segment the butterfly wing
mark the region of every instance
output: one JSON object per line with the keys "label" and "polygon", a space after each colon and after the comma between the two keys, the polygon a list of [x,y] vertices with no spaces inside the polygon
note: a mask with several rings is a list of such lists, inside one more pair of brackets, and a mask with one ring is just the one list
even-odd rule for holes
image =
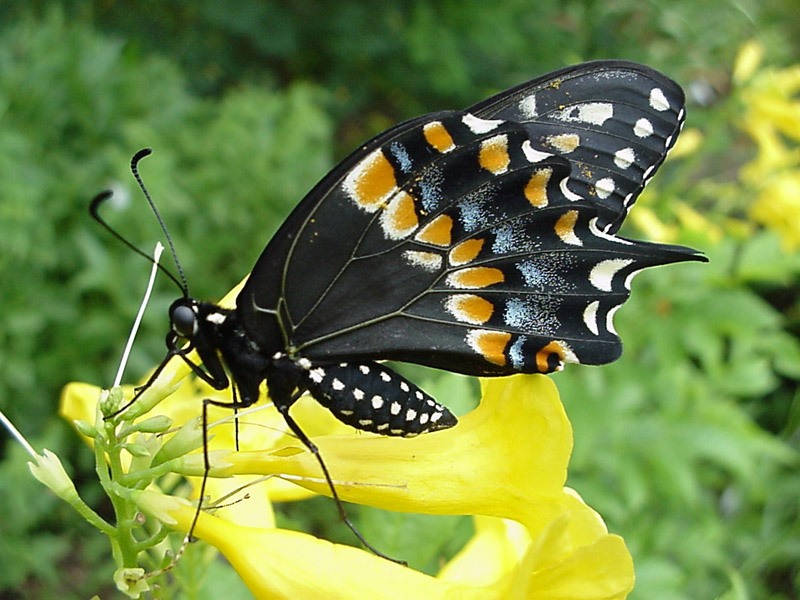
{"label": "butterfly wing", "polygon": [[485,119],[504,119],[519,122],[529,131],[532,145],[539,151],[564,156],[573,166],[570,176],[570,189],[587,200],[594,201],[598,208],[598,227],[608,233],[616,232],[641,191],[660,166],[677,139],[685,118],[685,96],[680,86],[660,73],[646,66],[624,61],[596,61],[566,68],[508,90],[474,105],[468,111]]}
{"label": "butterfly wing", "polygon": [[[580,65],[508,90],[465,111],[442,112],[408,121],[376,137],[339,165],[298,206],[264,251],[236,304],[247,331],[265,352],[288,350],[316,361],[395,359],[471,374],[553,371],[567,362],[606,363],[618,357],[622,346],[612,324],[613,313],[628,297],[631,276],[645,267],[700,258],[690,249],[625,240],[610,233],[624,217],[626,208],[664,157],[670,144],[639,144],[631,119],[642,119],[655,81],[676,102],[675,85],[656,73],[615,62]],[[633,148],[635,169],[611,168],[615,155],[627,147]],[[592,116],[590,105],[611,104],[610,117]],[[638,94],[618,92],[611,80],[629,81]],[[559,151],[555,136],[576,136],[585,144],[563,141]],[[614,176],[616,188],[606,195],[602,179]],[[671,130],[678,132],[680,118],[676,117]]]}

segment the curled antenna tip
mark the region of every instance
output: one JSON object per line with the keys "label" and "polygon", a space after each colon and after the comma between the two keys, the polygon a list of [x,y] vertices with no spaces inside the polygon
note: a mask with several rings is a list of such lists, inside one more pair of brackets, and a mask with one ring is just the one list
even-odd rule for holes
{"label": "curled antenna tip", "polygon": [[100,205],[108,199],[113,196],[113,190],[106,190],[96,195],[91,202],[90,207],[90,213],[96,216]]}
{"label": "curled antenna tip", "polygon": [[148,148],[144,148],[136,152],[131,160],[132,169],[136,166],[140,160],[148,156],[152,153],[152,149]]}

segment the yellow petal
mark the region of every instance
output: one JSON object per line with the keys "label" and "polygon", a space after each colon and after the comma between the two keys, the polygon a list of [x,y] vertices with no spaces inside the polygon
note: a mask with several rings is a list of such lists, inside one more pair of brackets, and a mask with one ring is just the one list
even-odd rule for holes
{"label": "yellow petal", "polygon": [[764,47],[756,40],[750,40],[741,46],[735,60],[733,72],[733,81],[740,84],[750,79],[762,61],[764,53]]}
{"label": "yellow petal", "polygon": [[[90,423],[94,423],[96,419],[96,406],[102,392],[101,388],[85,383],[73,382],[66,385],[62,391],[59,406],[59,415],[70,423],[77,420],[82,420]],[[86,440],[86,436],[82,436]]]}
{"label": "yellow petal", "polygon": [[697,128],[685,128],[678,138],[676,144],[670,151],[668,156],[670,161],[693,154],[699,149],[704,140],[702,132]]}
{"label": "yellow petal", "polygon": [[531,542],[530,533],[519,523],[512,520],[477,515],[474,519],[475,527],[475,535],[464,547],[439,573],[438,577],[444,580],[477,586],[492,585],[518,567]]}
{"label": "yellow petal", "polygon": [[637,206],[637,210],[632,213],[629,218],[635,223],[637,227],[645,233],[648,239],[660,242],[671,242],[675,240],[679,233],[678,228],[667,224],[660,220],[656,213],[647,206]]}
{"label": "yellow petal", "polygon": [[[355,598],[368,598],[378,600],[404,600],[415,597],[428,599],[503,600],[502,589],[464,586],[439,580],[351,547],[334,544],[300,533],[277,529],[268,529],[242,526],[202,513],[193,534],[219,549],[239,574],[252,593],[259,599],[280,600],[351,600]],[[194,517],[194,508],[152,491],[144,491],[136,499],[142,510],[183,531],[187,531]]]}
{"label": "yellow petal", "polygon": [[763,187],[756,201],[750,209],[750,216],[756,221],[772,229],[781,237],[782,245],[788,253],[800,247],[800,170],[795,170],[780,175],[770,180],[768,184]]}

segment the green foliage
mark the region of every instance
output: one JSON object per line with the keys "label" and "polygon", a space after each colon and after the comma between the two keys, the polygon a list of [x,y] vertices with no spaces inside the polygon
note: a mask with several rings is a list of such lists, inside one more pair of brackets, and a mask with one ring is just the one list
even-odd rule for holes
{"label": "green foliage", "polygon": [[[372,133],[420,112],[469,104],[500,88],[578,60],[618,57],[647,62],[686,84],[706,81],[718,98],[728,87],[728,73],[738,45],[751,34],[760,37],[783,63],[799,62],[796,8],[790,0],[775,2],[670,3],[508,0],[501,3],[397,0],[381,3],[304,1],[177,2],[164,0],[136,4],[71,0],[59,3],[7,1],[0,10],[0,300],[3,359],[0,363],[0,406],[36,442],[71,457],[79,484],[91,469],[78,439],[60,423],[55,409],[59,388],[70,379],[109,385],[149,267],[91,223],[86,210],[90,198],[106,186],[117,192],[104,214],[146,251],[161,234],[127,171],[129,157],[142,146],[154,147],[154,155],[141,164],[142,173],[173,235],[194,295],[214,299],[243,277],[289,210],[334,163]],[[673,266],[636,278],[633,298],[616,320],[626,345],[623,360],[603,368],[571,368],[556,377],[577,435],[570,482],[625,540],[637,561],[637,598],[794,598],[799,592],[800,536],[798,456],[800,441],[799,255],[782,250],[770,232],[742,236],[724,229],[721,242],[685,227],[686,242],[708,251],[711,264]],[[0,590],[15,590],[17,597],[88,597],[108,582],[108,570],[80,524],[29,476],[21,458],[11,447],[0,464]],[[660,172],[652,209],[666,218],[679,198],[702,211],[715,227],[744,212],[750,201],[736,174],[752,149],[736,130],[740,107],[724,101],[706,108],[690,107],[690,124],[707,134],[700,151]],[[430,570],[458,548],[440,546],[452,531],[469,532],[462,522],[416,521],[363,510],[362,527],[375,544]],[[163,355],[164,312],[176,289],[161,282],[137,344],[128,381],[152,367]],[[282,523],[301,523],[338,541],[348,541],[330,502],[320,499],[287,507]],[[475,397],[474,383],[464,378],[414,373],[417,380],[451,407]],[[182,574],[187,590],[222,584],[231,573]],[[97,490],[80,489],[87,501],[98,501]],[[73,574],[65,582],[62,567],[69,559]]]}
{"label": "green foliage", "polygon": [[[797,475],[800,454],[780,437],[796,436],[796,429],[782,428],[774,435],[758,426],[757,417],[778,407],[769,404],[783,395],[782,378],[797,378],[800,367],[800,343],[784,331],[782,316],[745,285],[734,261],[733,243],[710,248],[710,264],[675,267],[637,277],[632,299],[618,315],[616,326],[625,340],[625,353],[618,363],[600,368],[570,369],[556,377],[575,429],[576,445],[569,482],[605,517],[611,530],[621,533],[631,547],[637,566],[636,598],[716,597],[729,586],[732,573],[738,572],[754,597],[767,597],[766,583],[796,562],[797,558],[753,555],[754,547],[767,554],[778,540],[800,536],[800,514],[796,500],[800,485]],[[750,245],[765,246],[764,236],[757,236],[739,249],[743,255]],[[778,281],[799,272],[795,269],[775,274]],[[782,404],[780,423],[786,423],[787,407]]]}

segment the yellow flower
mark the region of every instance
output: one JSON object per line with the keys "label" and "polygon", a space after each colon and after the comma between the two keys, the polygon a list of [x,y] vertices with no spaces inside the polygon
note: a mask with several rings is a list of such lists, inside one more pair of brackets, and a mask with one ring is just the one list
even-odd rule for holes
{"label": "yellow flower", "polygon": [[754,141],[757,148],[757,156],[742,168],[740,174],[742,181],[755,189],[757,200],[751,205],[749,213],[753,220],[774,230],[780,237],[787,252],[800,246],[800,201],[798,197],[798,182],[800,175],[800,102],[797,95],[800,90],[800,64],[782,69],[760,67],[764,52],[759,43],[752,41],[745,44],[741,49],[734,68],[734,80],[740,87],[740,95],[745,108],[741,126]]}
{"label": "yellow flower", "polygon": [[800,247],[800,168],[776,176],[765,183],[750,211],[751,216],[758,222],[769,224],[780,236],[785,249],[789,251]]}
{"label": "yellow flower", "polygon": [[678,138],[675,145],[671,150],[668,156],[669,161],[695,154],[704,142],[704,137],[701,131],[696,128],[685,128]]}
{"label": "yellow flower", "polygon": [[762,61],[764,53],[764,47],[756,40],[749,40],[740,48],[734,63],[733,76],[733,80],[738,84],[742,84],[751,78]]}

